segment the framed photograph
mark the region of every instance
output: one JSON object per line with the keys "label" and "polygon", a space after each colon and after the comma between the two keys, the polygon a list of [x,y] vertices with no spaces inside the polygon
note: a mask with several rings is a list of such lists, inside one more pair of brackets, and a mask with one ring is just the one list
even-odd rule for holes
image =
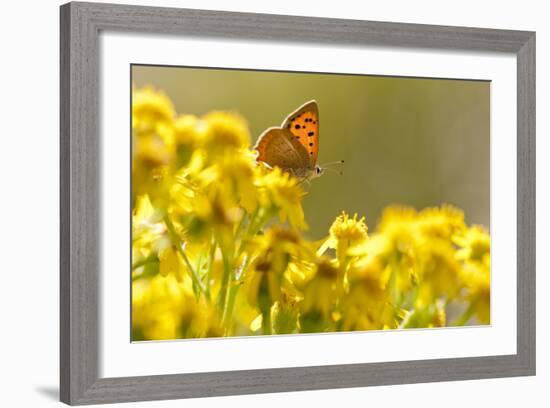
{"label": "framed photograph", "polygon": [[517,376],[535,375],[535,34],[531,32],[87,3],[69,3],[61,9],[61,401],[74,405]]}

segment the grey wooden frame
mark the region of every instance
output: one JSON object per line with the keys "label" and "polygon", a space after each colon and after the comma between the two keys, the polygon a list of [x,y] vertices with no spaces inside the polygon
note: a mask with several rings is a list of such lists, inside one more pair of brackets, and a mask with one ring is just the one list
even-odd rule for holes
{"label": "grey wooden frame", "polygon": [[[61,7],[60,158],[60,214],[61,218],[60,273],[60,389],[61,401],[70,404],[86,404],[322,389],[531,375],[535,374],[535,32],[391,23],[304,17],[87,3],[69,3]],[[513,355],[290,368],[118,378],[99,378],[98,361],[100,232],[99,225],[99,165],[100,161],[98,116],[99,87],[99,60],[98,37],[101,30],[232,38],[341,44],[360,46],[369,45],[470,50],[513,53],[517,58],[517,353]]]}

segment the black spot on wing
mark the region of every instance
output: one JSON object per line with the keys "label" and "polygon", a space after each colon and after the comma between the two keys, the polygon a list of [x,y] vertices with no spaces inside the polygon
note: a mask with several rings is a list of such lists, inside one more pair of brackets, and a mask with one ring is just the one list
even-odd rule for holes
{"label": "black spot on wing", "polygon": [[314,136],[314,132],[308,132],[307,136],[308,135],[310,137]]}

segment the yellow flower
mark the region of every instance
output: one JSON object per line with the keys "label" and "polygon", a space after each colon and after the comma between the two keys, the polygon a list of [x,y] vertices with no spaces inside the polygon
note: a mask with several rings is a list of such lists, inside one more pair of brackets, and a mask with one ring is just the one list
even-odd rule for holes
{"label": "yellow flower", "polygon": [[232,227],[240,218],[241,213],[238,207],[227,205],[229,204],[219,192],[214,192],[212,195],[208,196],[203,195],[196,197],[193,210],[196,215],[204,221],[214,226],[223,226]]}
{"label": "yellow flower", "polygon": [[175,136],[176,143],[179,145],[194,145],[203,137],[204,127],[205,126],[201,126],[200,119],[194,115],[185,114],[177,117],[174,124]]}
{"label": "yellow flower", "polygon": [[308,333],[334,330],[333,314],[337,299],[336,293],[337,289],[337,284],[338,270],[328,258],[324,257],[316,262],[316,273],[309,282],[305,285],[303,300],[300,305],[301,312],[300,319],[301,331]]}
{"label": "yellow flower", "polygon": [[165,94],[150,87],[133,90],[132,99],[132,189],[134,196],[148,194],[154,204],[164,207],[170,175],[173,171],[175,154],[174,133],[174,118],[175,112],[171,101]]}
{"label": "yellow flower", "polygon": [[464,265],[461,277],[467,288],[466,298],[471,304],[472,310],[480,321],[485,324],[490,323],[490,238],[486,230],[482,226],[474,225],[467,230],[463,235],[455,237],[454,241],[461,247],[456,253],[456,258],[464,262]]}
{"label": "yellow flower", "polygon": [[281,292],[281,298],[273,305],[272,312],[273,330],[278,334],[287,334],[296,333],[298,330],[298,319],[299,313],[298,302],[298,298],[287,294],[286,292]]}
{"label": "yellow flower", "polygon": [[380,222],[377,228],[378,234],[383,237],[381,243],[388,263],[391,268],[392,274],[392,291],[396,301],[402,301],[406,293],[411,290],[413,286],[417,284],[421,267],[418,258],[421,251],[420,246],[423,236],[418,226],[417,219],[417,212],[413,209],[409,207],[405,207],[391,206],[384,209]]}
{"label": "yellow flower", "polygon": [[342,298],[341,307],[342,320],[339,328],[344,331],[392,328],[397,327],[396,312],[391,301],[390,292],[387,287],[389,276],[383,257],[376,253],[372,252],[357,262],[353,263],[348,273],[349,287],[348,293]]}
{"label": "yellow flower", "polygon": [[272,309],[274,304],[282,299],[282,294],[283,274],[287,267],[290,261],[290,253],[287,251],[292,251],[292,247],[295,243],[282,241],[276,243],[266,251],[260,253],[260,254],[253,263],[251,269],[247,274],[245,280],[245,288],[248,300],[250,305],[259,309],[262,316],[262,326],[263,334],[271,334],[273,329],[272,320]]}
{"label": "yellow flower", "polygon": [[490,290],[491,286],[490,281],[490,258],[489,254],[486,254],[481,262],[471,261],[466,262],[463,270],[462,277],[467,287],[466,299],[470,302],[473,311],[480,322],[484,324],[490,324]]}
{"label": "yellow flower", "polygon": [[375,234],[371,238],[364,248],[368,251],[366,255],[352,264],[349,273],[350,282],[365,280],[374,280],[379,281],[379,285],[384,288],[386,287],[389,278],[386,255],[383,249],[385,248],[377,245],[380,236]]}
{"label": "yellow flower", "polygon": [[462,211],[450,205],[444,205],[440,207],[428,208],[421,211],[418,215],[417,223],[421,232],[427,236],[433,238],[450,239],[454,234],[464,229],[465,228],[464,219],[464,215]]}
{"label": "yellow flower", "polygon": [[485,255],[490,253],[490,237],[486,230],[482,226],[474,225],[467,229],[463,235],[455,235],[453,241],[461,248],[456,252],[457,259],[463,260],[482,261]]}
{"label": "yellow flower", "polygon": [[134,159],[133,168],[137,169],[142,162],[144,166],[153,167],[170,164],[173,159],[174,150],[173,145],[165,142],[162,137],[155,133],[144,133],[137,136],[134,132],[133,141],[133,155]]}
{"label": "yellow flower", "polygon": [[306,229],[307,225],[304,219],[304,214],[301,202],[305,194],[297,179],[277,167],[272,170],[267,171],[256,179],[261,196],[260,199],[264,208],[273,209],[278,212],[280,221],[284,223],[287,219],[293,227],[300,229]]}
{"label": "yellow flower", "polygon": [[217,313],[204,299],[197,300],[192,293],[191,282],[189,278],[179,281],[172,273],[165,277],[159,274],[149,279],[143,279],[135,280],[132,285],[132,322],[133,340],[165,340],[181,338],[208,337],[215,337],[223,334]]}
{"label": "yellow flower", "polygon": [[132,224],[134,237],[132,238],[135,240],[137,235],[144,233],[150,232],[151,229],[153,229],[160,219],[155,210],[150,200],[148,195],[144,195],[137,197],[135,208],[134,207],[132,218]]}
{"label": "yellow flower", "polygon": [[434,239],[424,243],[420,253],[418,256],[421,267],[418,286],[418,294],[416,302],[416,307],[421,307],[438,299],[444,298],[450,300],[457,296],[462,285],[460,279],[461,265],[456,259],[454,249],[449,241],[445,240]]}
{"label": "yellow flower", "polygon": [[335,248],[338,261],[339,271],[337,281],[337,296],[341,297],[344,293],[347,287],[347,278],[346,274],[350,264],[354,259],[354,250],[364,246],[368,239],[367,228],[363,217],[359,219],[356,213],[351,219],[348,214],[343,211],[335,220],[329,230],[330,234],[327,240],[323,243],[318,251],[319,255],[323,254],[327,248]]}
{"label": "yellow flower", "polygon": [[259,306],[261,310],[263,306],[271,307],[272,304],[279,299],[281,292],[281,287],[282,275],[276,273],[276,271],[268,260],[262,258],[255,261],[251,269],[247,275],[247,279],[245,283],[245,287],[250,305],[255,306]]}
{"label": "yellow flower", "polygon": [[134,89],[132,96],[132,123],[134,130],[145,133],[154,132],[162,133],[165,126],[170,126],[175,114],[174,107],[171,100],[163,92],[154,90],[152,87],[146,87],[139,89]]}
{"label": "yellow flower", "polygon": [[255,306],[258,302],[258,297],[264,295],[268,297],[270,304],[280,299],[283,282],[283,275],[293,260],[302,259],[308,256],[308,249],[304,244],[300,236],[294,231],[290,229],[278,227],[273,227],[267,231],[266,235],[257,236],[247,247],[248,250],[258,255],[253,263],[252,269],[247,275],[245,284],[250,304]]}
{"label": "yellow flower", "polygon": [[175,114],[174,108],[169,98],[163,93],[152,88],[147,87],[134,90],[132,98],[132,115],[134,168],[136,168],[141,160],[150,166],[167,165],[173,160],[174,149],[174,133],[173,122]]}
{"label": "yellow flower", "polygon": [[338,216],[330,228],[330,233],[334,240],[339,241],[347,241],[351,247],[364,243],[368,239],[367,232],[368,228],[364,222],[364,216],[358,219],[358,215],[355,213],[352,219],[343,211],[340,216]]}
{"label": "yellow flower", "polygon": [[172,246],[168,246],[159,250],[158,254],[160,270],[159,271],[162,276],[167,276],[170,274],[174,275],[178,281],[181,281],[185,272],[185,267],[176,249]]}
{"label": "yellow flower", "polygon": [[387,291],[378,286],[378,281],[366,280],[357,282],[349,288],[349,292],[342,300],[341,304],[342,314],[339,331],[353,331],[376,330],[397,328],[397,323],[394,308],[389,298]]}
{"label": "yellow flower", "polygon": [[[201,229],[194,228],[192,232],[203,231],[204,226],[226,226],[231,227],[239,218],[240,214],[237,201],[226,190],[233,186],[220,180],[222,176],[217,165],[206,167],[206,159],[203,151],[197,150],[193,155],[188,165],[181,168],[176,174],[170,191],[171,199],[170,213],[190,218],[192,222],[201,221]],[[191,234],[200,236],[202,234]]]}
{"label": "yellow flower", "polygon": [[174,123],[174,133],[176,148],[176,157],[175,162],[176,168],[187,165],[191,159],[193,155],[201,145],[206,127],[201,119],[193,115],[186,114],[177,117]]}
{"label": "yellow flower", "polygon": [[216,169],[217,173],[216,180],[212,187],[220,191],[220,194],[224,196],[228,205],[233,206],[242,206],[251,215],[258,205],[258,193],[254,181],[254,159],[244,151],[236,151],[233,157],[224,156],[216,165]]}
{"label": "yellow flower", "polygon": [[[313,251],[313,245],[309,244],[310,246],[308,252],[297,257],[289,264],[286,272],[285,273],[285,282],[288,282],[288,287],[285,287],[286,290],[296,295],[303,290],[305,286],[316,273],[316,266],[314,263],[316,259],[315,254]],[[302,241],[302,246],[307,248],[308,244],[306,241]]]}
{"label": "yellow flower", "polygon": [[254,184],[254,163],[245,152],[235,151],[235,156],[221,156],[216,162],[209,165],[206,152],[202,150],[195,150],[188,164],[180,169],[176,174],[170,192],[172,200],[171,211],[177,214],[184,215],[194,214],[204,222],[218,224],[232,224],[238,221],[242,215],[241,206],[251,215],[257,206],[258,198],[257,190]]}
{"label": "yellow flower", "polygon": [[244,118],[234,113],[216,111],[209,113],[202,118],[205,127],[204,132],[204,137],[203,141],[205,149],[209,151],[211,155],[215,156],[221,154],[248,147],[250,143],[250,135],[247,124]]}
{"label": "yellow flower", "polygon": [[205,164],[205,156],[203,151],[197,150],[193,154],[189,162],[175,173],[172,184],[169,191],[171,201],[170,212],[177,214],[186,214],[192,211],[196,196],[200,194],[201,190],[201,177]]}
{"label": "yellow flower", "polygon": [[319,252],[322,253],[328,248],[333,248],[337,250],[339,259],[348,255],[350,251],[365,244],[368,239],[368,228],[364,221],[364,216],[359,219],[356,213],[351,219],[346,212],[342,211],[341,215],[337,217],[331,226],[329,231],[330,235],[326,242],[323,245]]}
{"label": "yellow flower", "polygon": [[142,279],[134,281],[132,285],[132,318],[133,340],[157,340],[178,338],[180,334],[178,330],[180,325],[181,317],[186,312],[186,295],[184,287],[173,277],[164,277],[157,275],[150,279]]}
{"label": "yellow flower", "polygon": [[132,262],[134,266],[134,275],[138,276],[144,273],[147,266],[151,267],[156,265],[151,265],[155,259],[157,251],[161,248],[170,244],[165,225],[161,221],[161,216],[159,212],[154,209],[148,196],[144,195],[137,198],[135,207],[132,216]]}
{"label": "yellow flower", "polygon": [[382,214],[381,220],[377,228],[378,232],[385,235],[389,240],[392,246],[392,250],[399,254],[408,254],[415,245],[418,237],[418,226],[416,223],[417,213],[414,209],[407,207],[402,207],[392,206],[385,209]]}

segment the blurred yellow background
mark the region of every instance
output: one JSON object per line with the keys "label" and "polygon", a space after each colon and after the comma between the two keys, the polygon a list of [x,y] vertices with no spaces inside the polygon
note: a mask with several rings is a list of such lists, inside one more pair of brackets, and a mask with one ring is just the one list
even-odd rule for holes
{"label": "blurred yellow background", "polygon": [[308,100],[317,99],[320,112],[320,139],[319,164],[344,159],[344,176],[328,172],[323,177],[313,180],[303,201],[306,219],[310,227],[306,234],[311,239],[322,239],[337,214],[344,210],[366,216],[366,224],[373,229],[376,224],[382,208],[392,204],[404,204],[420,209],[448,202],[464,210],[467,224],[478,223],[489,227],[490,197],[490,82],[476,81],[369,76],[363,75],[321,74],[173,67],[141,66],[134,65],[132,69],[133,84],[139,87],[147,85],[163,90],[174,103],[177,112],[201,115],[213,110],[226,110],[240,113],[248,120],[253,143],[265,128],[280,125],[286,115]]}

